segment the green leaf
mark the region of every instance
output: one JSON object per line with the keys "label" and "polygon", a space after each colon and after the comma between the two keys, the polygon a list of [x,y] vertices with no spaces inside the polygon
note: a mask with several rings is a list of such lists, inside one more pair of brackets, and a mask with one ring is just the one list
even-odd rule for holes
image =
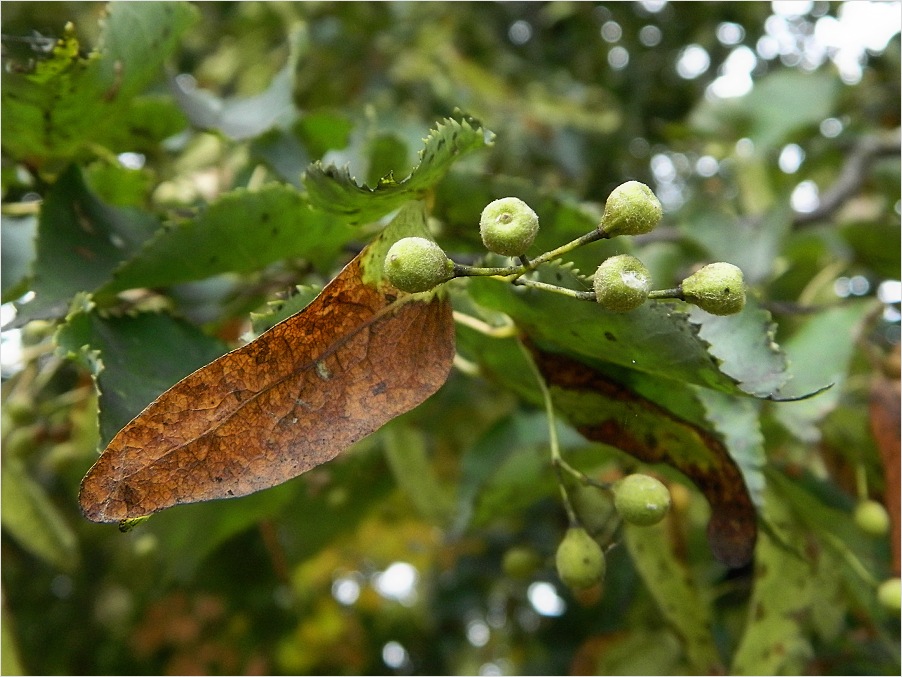
{"label": "green leaf", "polygon": [[194,79],[189,76],[180,76],[173,79],[172,84],[173,95],[195,127],[217,130],[233,140],[239,141],[254,138],[273,128],[286,128],[294,122],[298,114],[293,98],[295,75],[302,42],[300,35],[295,34],[287,40],[292,48],[285,66],[273,77],[269,87],[255,96],[222,98],[198,87]]}
{"label": "green leaf", "polygon": [[[759,347],[764,346],[771,350],[772,341],[769,317],[754,312],[753,307],[731,322],[741,330],[734,334],[717,333],[714,328],[721,326],[710,316],[700,319],[683,311],[685,305],[666,302],[650,302],[629,313],[608,312],[595,303],[581,301],[543,290],[516,288],[505,282],[486,278],[470,279],[470,291],[475,301],[491,309],[506,313],[539,346],[579,358],[608,362],[654,375],[713,388],[735,394],[758,394],[765,385],[780,383],[786,378],[779,352],[771,354]],[[568,267],[553,264],[541,267],[538,280],[579,290],[591,289],[590,282]],[[758,362],[728,359],[744,350],[758,357],[768,357],[762,366]],[[723,353],[729,372],[716,356],[719,351]],[[712,347],[704,334],[719,342]]]}
{"label": "green leaf", "polygon": [[37,231],[38,219],[33,216],[18,218],[3,216],[0,220],[0,236],[2,240],[0,244],[0,255],[2,259],[0,263],[0,275],[2,275],[2,299],[4,303],[15,299],[27,291],[27,280],[35,255],[35,239]]}
{"label": "green leaf", "polygon": [[695,396],[705,408],[705,416],[722,438],[730,455],[741,471],[745,484],[754,503],[760,508],[762,504],[765,485],[764,469],[767,461],[759,418],[761,405],[753,400],[733,396],[708,389],[695,388]]}
{"label": "green leaf", "polygon": [[[708,351],[717,361],[720,371],[735,379],[741,392],[764,398],[780,396],[780,390],[789,379],[787,359],[775,341],[776,326],[769,311],[762,309],[750,294],[743,311],[735,315],[715,316],[693,306],[689,311],[690,322],[698,328],[698,337],[709,345]],[[812,387],[808,392],[815,391],[817,387]],[[826,385],[823,381],[819,387]]]}
{"label": "green leaf", "polygon": [[746,626],[734,655],[730,670],[731,674],[792,675],[803,674],[814,652],[803,628],[804,617],[810,612],[813,595],[817,594],[811,585],[814,574],[813,566],[803,557],[785,547],[783,543],[801,544],[806,534],[795,524],[787,507],[780,496],[770,491],[765,500],[765,518],[772,528],[763,532],[757,548],[753,594],[748,606],[749,612]]}
{"label": "green leaf", "polygon": [[663,523],[648,527],[626,526],[623,531],[625,543],[639,573],[665,619],[677,636],[681,639],[693,674],[723,674],[723,666],[712,633],[712,617],[710,607],[700,595],[691,578],[690,571],[675,555],[667,532]]}
{"label": "green leaf", "polygon": [[58,569],[69,570],[77,565],[79,555],[76,537],[63,516],[53,503],[42,486],[30,477],[24,463],[16,456],[4,455],[2,471],[0,475],[0,503],[0,518],[4,531],[8,532],[24,549]]}
{"label": "green leaf", "polygon": [[90,307],[72,313],[56,334],[57,345],[69,357],[78,360],[87,367],[94,377],[99,394],[99,420],[101,443],[104,448],[116,433],[159,395],[180,379],[226,352],[226,345],[202,333],[192,325],[162,313],[141,313],[133,316],[103,317]]}
{"label": "green leaf", "polygon": [[453,514],[453,503],[447,488],[441,485],[429,459],[426,436],[414,427],[398,422],[383,429],[382,436],[385,443],[385,451],[389,466],[397,484],[407,495],[419,513],[427,519],[440,525],[448,524]]}
{"label": "green leaf", "polygon": [[133,98],[161,74],[161,66],[178,44],[182,34],[198,14],[190,4],[178,2],[111,2],[103,24],[98,49],[86,58],[81,58],[74,30],[65,33],[49,59],[39,63],[32,73],[15,72],[5,75],[2,93],[2,131],[5,152],[38,165],[52,161],[57,166],[96,143],[105,144],[120,135],[121,127],[128,116]]}
{"label": "green leaf", "polygon": [[61,175],[45,197],[39,219],[32,285],[36,297],[22,308],[29,317],[40,317],[44,314],[62,314],[75,294],[81,291],[93,291],[108,280],[117,266],[136,251],[140,246],[158,227],[158,221],[148,213],[138,209],[113,207],[105,204],[89,191],[79,170],[74,166]]}
{"label": "green leaf", "polygon": [[325,267],[330,265],[344,244],[352,237],[353,232],[333,217],[311,209],[302,195],[292,188],[279,184],[270,184],[254,192],[240,188],[223,195],[191,220],[160,229],[145,245],[139,253],[116,270],[110,282],[98,290],[98,295],[107,295],[130,288],[165,286],[187,281],[204,279],[225,272],[249,272],[259,270],[273,262],[292,257],[305,258]]}
{"label": "green leaf", "polygon": [[825,71],[810,73],[798,70],[783,69],[769,74],[757,82],[752,90],[742,98],[704,100],[689,117],[694,130],[707,135],[728,135],[734,138],[748,136],[760,150],[773,149],[786,142],[791,134],[807,126],[815,126],[835,112],[836,99],[841,90],[841,83],[833,72]]}
{"label": "green leaf", "polygon": [[835,386],[813,398],[795,402],[783,402],[775,405],[774,416],[788,430],[803,442],[814,443],[820,440],[819,422],[839,404],[850,362],[856,350],[856,343],[863,322],[867,315],[875,309],[875,303],[863,300],[849,302],[822,312],[808,319],[785,344],[788,358],[792,365],[793,379],[789,384],[795,392],[807,392],[831,383]]}
{"label": "green leaf", "polygon": [[327,167],[318,162],[308,169],[304,179],[304,184],[309,192],[311,203],[327,212],[340,215],[350,223],[355,224],[371,222],[401,206],[405,202],[416,198],[440,181],[456,158],[492,143],[493,134],[484,129],[479,122],[468,118],[456,119],[448,118],[438,124],[424,141],[425,145],[420,154],[420,161],[407,178],[397,181],[390,177],[382,179],[375,188],[359,185],[346,168]]}

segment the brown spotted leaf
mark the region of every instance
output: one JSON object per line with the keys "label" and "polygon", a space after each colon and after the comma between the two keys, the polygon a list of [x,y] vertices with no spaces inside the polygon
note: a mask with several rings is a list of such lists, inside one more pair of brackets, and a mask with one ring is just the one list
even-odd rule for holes
{"label": "brown spotted leaf", "polygon": [[535,360],[549,387],[554,404],[586,438],[615,447],[646,463],[664,463],[678,470],[694,482],[710,503],[712,514],[707,530],[708,541],[716,558],[728,566],[739,567],[751,561],[757,536],[756,511],[739,468],[720,439],[707,430],[683,418],[587,365],[566,356],[533,349]]}
{"label": "brown spotted leaf", "polygon": [[381,261],[393,238],[425,228],[425,213],[420,203],[409,203],[384,234],[347,265],[304,310],[278,324],[252,342],[217,359],[183,379],[159,397],[114,437],[82,482],[80,501],[84,515],[96,522],[116,522],[150,514],[174,505],[246,495],[279,484],[331,459],[358,440],[425,400],[445,382],[454,356],[454,326],[449,301],[440,294],[405,295],[381,280]]}

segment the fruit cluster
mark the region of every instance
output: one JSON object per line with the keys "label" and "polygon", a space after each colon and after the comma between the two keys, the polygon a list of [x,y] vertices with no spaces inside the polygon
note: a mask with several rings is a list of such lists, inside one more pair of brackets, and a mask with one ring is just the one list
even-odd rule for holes
{"label": "fruit cluster", "polygon": [[687,277],[676,288],[652,290],[649,271],[639,259],[630,255],[613,256],[602,262],[593,275],[593,292],[579,292],[529,280],[523,276],[543,263],[553,260],[574,249],[594,241],[623,235],[630,236],[650,233],[664,216],[661,204],[648,186],[636,181],[629,181],[615,188],[607,199],[600,222],[595,230],[563,246],[530,259],[525,257],[539,230],[539,217],[525,202],[515,197],[498,198],[487,205],[481,215],[479,229],[483,245],[492,253],[519,259],[521,264],[504,268],[484,268],[461,265],[452,261],[434,241],[421,237],[408,237],[395,242],[388,251],[383,268],[390,283],[400,290],[411,293],[425,292],[456,277],[484,275],[499,277],[521,286],[532,286],[594,301],[607,310],[614,312],[627,312],[638,308],[648,299],[682,299],[714,315],[736,314],[744,308],[746,291],[741,269],[731,264],[720,262],[707,265]]}
{"label": "fruit cluster", "polygon": [[556,552],[555,562],[558,574],[562,582],[576,592],[595,586],[603,580],[605,569],[604,550],[590,532],[600,528],[610,512],[605,509],[602,491],[606,488],[613,496],[613,506],[616,513],[626,524],[643,527],[654,525],[661,521],[670,509],[671,499],[669,491],[665,485],[656,478],[643,474],[630,474],[608,487],[583,485],[573,491],[577,522],[568,529]]}

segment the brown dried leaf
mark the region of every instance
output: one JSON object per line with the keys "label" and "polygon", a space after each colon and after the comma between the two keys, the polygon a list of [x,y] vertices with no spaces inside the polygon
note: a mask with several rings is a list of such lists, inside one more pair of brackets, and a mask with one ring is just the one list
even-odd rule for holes
{"label": "brown dried leaf", "polygon": [[83,480],[79,499],[85,516],[96,522],[115,522],[147,515],[177,504],[241,496],[277,485],[335,457],[350,445],[426,399],[445,382],[454,356],[454,326],[449,302],[440,296],[406,295],[389,286],[371,282],[363,273],[369,250],[364,250],[302,311],[273,327],[254,341],[223,356],[190,375],[165,392],[117,434]]}
{"label": "brown dried leaf", "polygon": [[664,463],[678,470],[693,481],[709,502],[712,511],[707,530],[709,545],[716,558],[729,567],[742,567],[751,560],[757,537],[757,514],[740,470],[720,439],[708,431],[684,419],[583,363],[563,355],[549,353],[533,348],[534,358],[550,389],[555,405],[587,439],[613,446],[646,463]]}

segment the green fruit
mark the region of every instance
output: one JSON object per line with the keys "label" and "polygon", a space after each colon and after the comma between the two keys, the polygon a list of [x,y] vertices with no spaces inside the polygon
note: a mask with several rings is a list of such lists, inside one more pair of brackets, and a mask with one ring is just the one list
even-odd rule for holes
{"label": "green fruit", "polygon": [[625,312],[633,310],[641,305],[646,301],[650,288],[650,275],[648,270],[641,261],[630,255],[618,255],[607,259],[597,268],[593,281],[597,302],[607,310],[618,312]]}
{"label": "green fruit", "polygon": [[641,526],[649,526],[660,522],[669,510],[671,503],[670,493],[665,485],[658,480],[650,476],[642,474],[633,474],[625,477],[614,484],[613,488],[615,508],[625,522]]}
{"label": "green fruit", "polygon": [[520,579],[527,579],[531,577],[539,567],[541,563],[541,559],[536,551],[529,547],[525,546],[514,546],[505,552],[502,562],[502,567],[505,574],[511,578]]}
{"label": "green fruit", "polygon": [[395,242],[388,251],[384,265],[385,272],[391,284],[403,291],[413,293],[427,291],[453,277],[454,265],[441,248],[433,241],[420,237],[407,237]]}
{"label": "green fruit", "polygon": [[883,581],[879,586],[877,592],[877,598],[880,604],[886,608],[897,613],[902,609],[902,579],[898,578],[893,578]]}
{"label": "green fruit", "polygon": [[681,289],[685,300],[714,315],[728,315],[740,312],[744,306],[746,298],[744,281],[742,271],[734,265],[723,262],[717,262],[705,266],[682,282]]}
{"label": "green fruit", "polygon": [[608,197],[598,229],[608,237],[623,235],[637,235],[651,232],[659,223],[663,215],[663,211],[661,203],[648,186],[637,181],[629,181],[615,188]]}
{"label": "green fruit", "polygon": [[516,197],[506,197],[491,202],[483,210],[480,221],[480,233],[484,246],[490,251],[504,256],[519,257],[525,253],[534,240],[539,228],[538,216],[526,203]]}
{"label": "green fruit", "polygon": [[571,590],[578,591],[591,587],[602,580],[605,572],[605,558],[601,548],[585,529],[578,527],[570,527],[558,548],[556,554],[556,567],[560,578]]}
{"label": "green fruit", "polygon": [[599,534],[612,516],[613,508],[609,495],[595,486],[581,484],[567,492],[581,524],[592,534]]}
{"label": "green fruit", "polygon": [[853,515],[856,524],[867,534],[877,537],[883,536],[888,533],[890,526],[890,519],[886,510],[882,504],[873,500],[866,500],[859,503],[856,508]]}

